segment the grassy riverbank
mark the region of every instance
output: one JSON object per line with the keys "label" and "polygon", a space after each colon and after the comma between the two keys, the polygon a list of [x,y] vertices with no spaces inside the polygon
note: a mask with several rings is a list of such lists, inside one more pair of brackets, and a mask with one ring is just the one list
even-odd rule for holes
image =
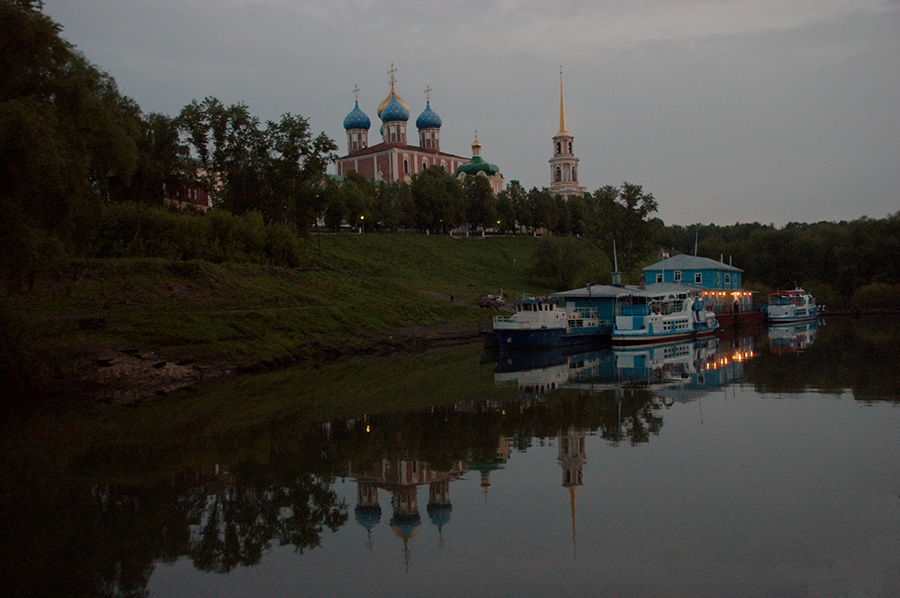
{"label": "grassy riverbank", "polygon": [[[527,272],[540,239],[517,237],[470,239],[416,235],[320,235],[306,241],[306,264],[298,269],[257,265],[136,258],[73,260],[58,264],[50,274],[37,278],[32,288],[6,297],[7,352],[16,356],[11,378],[29,379],[30,388],[57,391],[105,391],[116,400],[146,398],[147,393],[163,392],[238,370],[257,369],[323,357],[400,346],[406,340],[450,329],[487,327],[492,313],[476,308],[479,294],[503,292],[508,296],[549,291],[528,283]],[[600,251],[581,241],[588,258],[604,259]]]}

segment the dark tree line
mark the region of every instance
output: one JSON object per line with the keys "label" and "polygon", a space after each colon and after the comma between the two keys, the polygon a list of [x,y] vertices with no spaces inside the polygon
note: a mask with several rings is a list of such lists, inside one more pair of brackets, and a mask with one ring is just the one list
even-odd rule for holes
{"label": "dark tree line", "polygon": [[217,207],[239,216],[256,211],[267,224],[289,225],[297,232],[307,232],[324,209],[323,178],[336,146],[324,133],[313,137],[306,119],[286,113],[279,121],[262,124],[243,104],[226,106],[214,98],[191,102],[177,117],[142,112],[136,103],[120,93],[113,78],[96,67],[60,36],[61,27],[41,12],[42,3],[25,0],[0,0],[0,123],[0,218],[5,223],[0,238],[0,249],[7,258],[0,267],[0,277],[15,285],[28,281],[67,252],[77,255],[94,254],[98,223],[108,219],[107,206],[125,202],[136,204],[135,226],[118,241],[134,247],[145,233],[140,204],[161,203],[169,187],[186,179],[204,184]]}
{"label": "dark tree line", "polygon": [[819,301],[829,304],[853,303],[858,306],[897,305],[900,301],[900,212],[882,219],[862,218],[847,222],[791,223],[781,228],[757,223],[726,226],[706,225],[665,227],[659,244],[670,246],[679,252],[692,254],[696,240],[698,255],[729,261],[744,270],[744,286],[760,291],[801,285],[813,291]]}

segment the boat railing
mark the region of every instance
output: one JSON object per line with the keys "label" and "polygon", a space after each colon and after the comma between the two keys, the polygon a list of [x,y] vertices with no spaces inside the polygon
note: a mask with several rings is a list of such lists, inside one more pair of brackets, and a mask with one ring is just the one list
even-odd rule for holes
{"label": "boat railing", "polygon": [[502,323],[510,321],[513,316],[511,315],[499,315],[493,317],[493,322],[496,323]]}
{"label": "boat railing", "polygon": [[647,304],[623,304],[618,306],[617,311],[617,316],[646,316],[649,312]]}

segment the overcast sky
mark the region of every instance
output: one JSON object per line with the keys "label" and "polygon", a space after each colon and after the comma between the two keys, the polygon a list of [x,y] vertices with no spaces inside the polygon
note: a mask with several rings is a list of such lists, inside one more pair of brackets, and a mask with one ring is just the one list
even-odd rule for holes
{"label": "overcast sky", "polygon": [[525,0],[415,0],[46,0],[44,12],[64,27],[62,35],[117,81],[121,92],[137,101],[143,111],[177,115],[190,100],[213,96],[227,104],[242,102],[261,120],[276,120],[286,112],[307,117],[314,133],[325,132],[347,153],[342,120],[353,107],[353,87],[360,86],[360,107],[371,118],[370,145],[379,141],[376,108],[389,92],[389,66],[396,65],[397,93],[411,106],[410,139],[415,139],[414,120],[425,107],[425,86],[431,86],[431,106],[442,117],[441,146],[446,152],[469,157],[476,129],[484,158],[500,167],[506,181],[518,180],[527,188],[550,185],[551,138],[559,129],[559,68],[564,70],[567,129],[573,135],[581,183],[591,191],[608,184],[638,183],[659,201],[659,217],[667,224],[759,222],[777,224],[884,217],[900,211],[900,4],[895,0]]}

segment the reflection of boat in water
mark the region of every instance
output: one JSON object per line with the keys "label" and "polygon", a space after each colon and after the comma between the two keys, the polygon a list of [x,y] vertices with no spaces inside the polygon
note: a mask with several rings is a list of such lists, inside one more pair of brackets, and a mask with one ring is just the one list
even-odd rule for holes
{"label": "reflection of boat in water", "polygon": [[773,325],[768,328],[768,334],[770,346],[770,351],[774,354],[780,354],[798,352],[806,349],[811,345],[815,338],[819,325],[818,321],[811,321],[802,323],[782,325]]}
{"label": "reflection of boat in water", "polygon": [[645,386],[669,386],[690,383],[714,357],[717,345],[715,337],[698,341],[658,345],[637,349],[616,350],[616,366],[620,381]]}
{"label": "reflection of boat in water", "polygon": [[524,352],[527,358],[518,359],[518,354],[500,353],[494,378],[496,384],[514,383],[518,385],[520,398],[539,395],[561,389],[573,389],[587,391],[601,391],[624,387],[632,388],[657,389],[674,387],[704,389],[717,387],[743,377],[743,361],[753,356],[752,337],[733,343],[722,344],[715,337],[703,339],[637,347],[625,347],[584,352],[570,352],[554,350]]}
{"label": "reflection of boat in water", "polygon": [[718,325],[715,315],[707,306],[705,300],[686,291],[658,292],[643,291],[639,292],[624,293],[616,299],[615,326],[611,337],[613,345],[637,345],[693,339],[712,334]]}
{"label": "reflection of boat in water", "polygon": [[515,314],[509,316],[496,316],[493,320],[493,331],[497,338],[498,347],[502,350],[508,350],[553,347],[589,343],[608,338],[612,329],[611,324],[600,319],[596,309],[588,308],[576,308],[568,309],[553,299],[526,297],[514,301]]}
{"label": "reflection of boat in water", "polygon": [[494,376],[495,384],[514,383],[518,385],[520,398],[544,394],[562,388],[570,388],[586,380],[590,382],[611,380],[614,373],[614,362],[612,350],[608,349],[584,352],[584,346],[572,351],[552,349],[509,353],[505,352],[500,354]]}
{"label": "reflection of boat in water", "polygon": [[817,319],[819,310],[812,295],[800,288],[786,291],[778,290],[770,292],[766,318],[769,324],[790,323]]}

